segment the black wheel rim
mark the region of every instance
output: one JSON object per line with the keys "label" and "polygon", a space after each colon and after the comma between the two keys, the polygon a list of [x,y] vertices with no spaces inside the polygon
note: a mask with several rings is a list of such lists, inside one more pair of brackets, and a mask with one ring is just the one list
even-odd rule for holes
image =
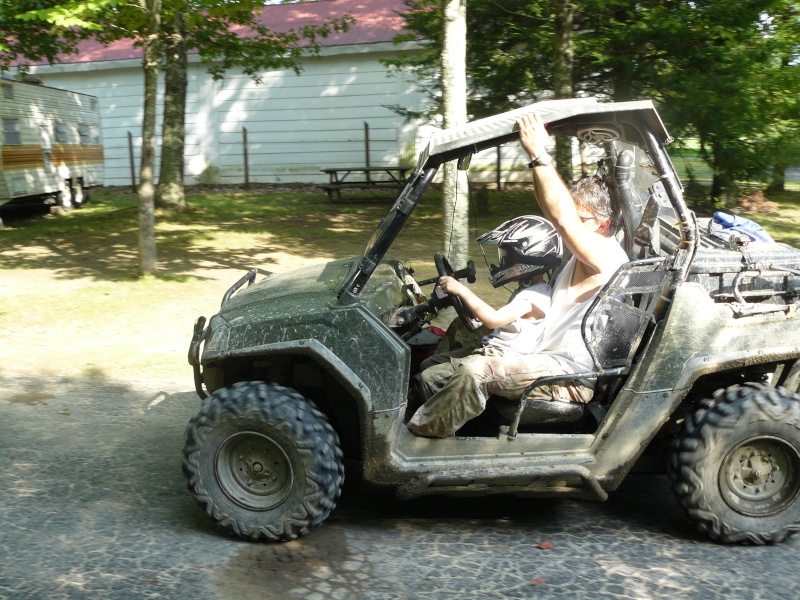
{"label": "black wheel rim", "polygon": [[254,432],[239,432],[229,436],[220,444],[215,461],[215,471],[217,479],[223,491],[232,501],[249,510],[270,510],[280,505],[289,496],[294,484],[294,475],[291,462],[281,446],[268,436]]}
{"label": "black wheel rim", "polygon": [[730,451],[723,462],[719,480],[720,490],[725,501],[731,508],[744,515],[758,517],[765,517],[779,513],[791,505],[796,499],[800,490],[800,454],[796,448],[781,438],[766,436],[750,439],[738,445]]}

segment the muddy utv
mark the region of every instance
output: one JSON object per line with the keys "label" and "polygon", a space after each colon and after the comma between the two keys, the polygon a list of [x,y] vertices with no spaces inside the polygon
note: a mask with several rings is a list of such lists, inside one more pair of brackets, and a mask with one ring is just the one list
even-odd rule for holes
{"label": "muddy utv", "polygon": [[[582,99],[543,102],[433,135],[408,182],[359,256],[258,279],[254,269],[225,292],[219,314],[197,320],[188,355],[202,403],[186,429],[183,467],[190,490],[203,509],[228,532],[252,540],[291,540],[323,522],[333,509],[343,483],[345,458],[368,483],[393,487],[403,499],[429,494],[568,496],[605,500],[639,464],[661,465],[669,471],[677,499],[689,519],[712,538],[723,542],[768,543],[782,541],[800,528],[800,321],[795,315],[800,291],[800,251],[784,244],[755,241],[735,231],[720,232],[711,221],[699,219],[686,207],[680,182],[664,146],[671,140],[651,102],[605,103]],[[594,398],[586,405],[528,399],[534,387],[554,382],[552,378],[537,379],[524,393],[512,420],[490,410],[448,439],[414,437],[403,424],[409,383],[425,345],[416,344],[434,313],[451,301],[435,287],[426,298],[420,283],[402,261],[388,257],[389,249],[443,164],[518,139],[517,118],[539,111],[552,135],[574,136],[603,154],[596,167],[619,203],[620,240],[630,259],[597,295],[583,322],[582,333],[595,369],[571,377],[596,381]],[[437,272],[453,273],[446,260],[436,257]],[[462,305],[458,315],[471,322]]]}

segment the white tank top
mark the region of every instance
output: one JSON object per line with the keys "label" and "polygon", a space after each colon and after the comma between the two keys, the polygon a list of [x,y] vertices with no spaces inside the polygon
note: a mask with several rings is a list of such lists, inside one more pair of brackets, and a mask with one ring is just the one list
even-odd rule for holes
{"label": "white tank top", "polygon": [[[566,370],[573,373],[594,370],[593,362],[581,334],[581,326],[584,315],[597,294],[597,292],[583,302],[567,302],[567,296],[577,260],[572,256],[556,279],[553,289],[551,308],[544,318],[544,330],[538,352],[550,355],[557,359]],[[617,268],[628,261],[624,251],[614,240],[610,239],[609,250],[617,264]],[[609,276],[600,282],[600,286],[604,285],[615,271],[609,271]]]}

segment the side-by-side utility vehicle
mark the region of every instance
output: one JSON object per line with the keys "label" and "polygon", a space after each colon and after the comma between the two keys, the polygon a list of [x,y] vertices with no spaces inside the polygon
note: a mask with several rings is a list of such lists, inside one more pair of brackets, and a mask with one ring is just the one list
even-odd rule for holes
{"label": "side-by-side utility vehicle", "polygon": [[[219,313],[196,323],[189,354],[202,404],[186,430],[183,466],[192,494],[209,516],[229,532],[251,540],[291,540],[323,522],[334,507],[343,482],[345,458],[368,483],[393,487],[399,496],[503,494],[606,499],[633,469],[661,465],[669,472],[677,499],[688,518],[710,537],[723,542],[770,543],[784,540],[800,527],[800,319],[796,315],[800,287],[800,251],[785,244],[755,241],[742,234],[723,235],[687,208],[677,174],[664,148],[670,138],[651,102],[600,103],[588,98],[542,102],[434,135],[402,191],[359,256],[257,279],[253,269],[225,293]],[[573,377],[596,380],[594,398],[586,405],[528,399],[529,390],[553,379],[536,380],[524,394],[514,420],[504,421],[493,408],[448,439],[414,437],[403,424],[412,370],[425,348],[413,343],[434,313],[450,300],[435,287],[427,299],[413,273],[388,251],[444,162],[466,160],[474,153],[517,140],[516,119],[531,112],[540,112],[552,136],[573,136],[605,153],[596,168],[620,203],[619,238],[630,259],[599,292],[583,322],[583,338],[594,360],[594,370]],[[452,272],[446,260],[436,259],[439,273]]]}

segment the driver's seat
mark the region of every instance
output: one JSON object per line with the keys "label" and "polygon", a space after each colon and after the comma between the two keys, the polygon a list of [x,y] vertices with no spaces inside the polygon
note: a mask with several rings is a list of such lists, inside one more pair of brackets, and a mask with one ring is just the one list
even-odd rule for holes
{"label": "driver's seat", "polygon": [[[582,323],[583,338],[596,368],[592,371],[567,375],[543,377],[536,380],[522,393],[509,429],[509,437],[516,437],[520,425],[563,423],[579,423],[585,418],[587,410],[602,414],[618,388],[615,384],[629,373],[647,328],[661,318],[667,307],[665,300],[672,282],[673,271],[659,268],[666,259],[660,257],[629,262],[621,267],[599,293],[587,311]],[[588,405],[528,398],[534,390],[542,386],[578,380],[595,380],[595,396]]]}

